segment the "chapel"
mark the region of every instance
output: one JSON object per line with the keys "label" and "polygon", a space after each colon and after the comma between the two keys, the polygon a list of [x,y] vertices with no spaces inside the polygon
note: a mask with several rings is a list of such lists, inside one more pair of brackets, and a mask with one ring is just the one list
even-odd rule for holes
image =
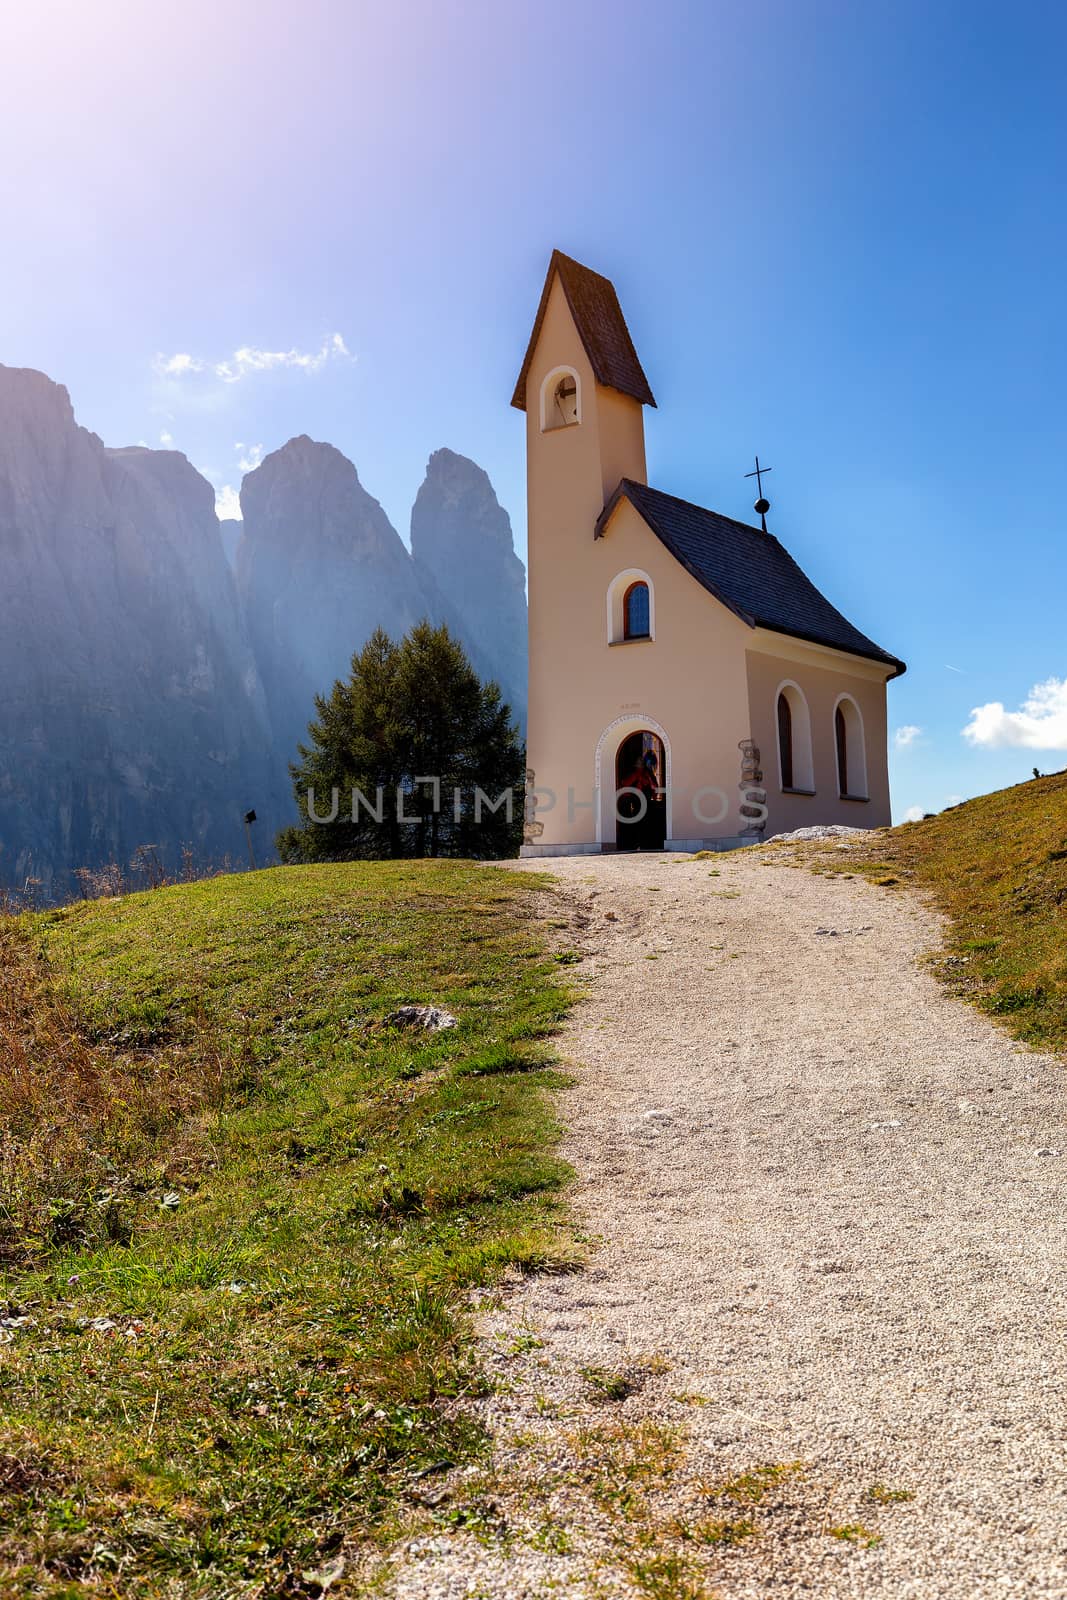
{"label": "chapel", "polygon": [[511,403],[526,414],[528,507],[529,661],[528,760],[524,856],[636,849],[669,850],[724,849],[817,823],[877,827],[891,821],[887,759],[887,686],[906,666],[853,625],[821,594],[766,525],[749,525],[673,496],[647,484],[643,407],[656,404],[610,280],[555,250]]}

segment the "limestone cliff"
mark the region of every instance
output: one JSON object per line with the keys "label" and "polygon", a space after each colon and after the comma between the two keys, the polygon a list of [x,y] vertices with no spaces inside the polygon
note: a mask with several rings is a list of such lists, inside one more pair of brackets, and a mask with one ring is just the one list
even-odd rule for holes
{"label": "limestone cliff", "polygon": [[234,518],[225,518],[220,520],[220,530],[223,548],[227,561],[232,570],[236,570],[237,552],[243,532],[243,524],[241,520]]}
{"label": "limestone cliff", "polygon": [[173,863],[186,843],[203,859],[242,851],[241,815],[268,790],[266,706],[223,551],[211,487],[178,452],[105,448],[97,436],[76,424],[67,390],[37,371],[0,367],[0,880],[17,884],[40,877],[45,893],[67,894],[74,866],[127,861],[138,845],[157,844]]}
{"label": "limestone cliff", "polygon": [[524,567],[514,551],[511,523],[506,511],[500,506],[487,473],[469,459],[445,448],[432,453],[411,515],[411,547],[416,570],[443,601],[444,617],[460,636],[479,675],[497,679],[520,724],[525,722],[527,622]]}
{"label": "limestone cliff", "polygon": [[255,807],[262,855],[293,811],[288,769],[313,714],[315,693],[326,693],[377,625],[398,638],[423,616],[450,624],[482,676],[498,679],[520,722],[525,710],[525,606],[522,566],[513,552],[510,524],[481,468],[446,449],[433,455],[412,516],[414,558],[342,453],[304,436],[291,440],[246,477],[240,494],[244,521],[218,522],[211,485],[176,451],[108,447],[75,420],[67,390],[38,372],[0,367],[0,884],[17,886],[37,877],[47,898],[72,893],[75,868],[128,863],[140,845],[156,845],[172,869],[187,844],[199,865],[245,854],[241,815]]}
{"label": "limestone cliff", "polygon": [[378,625],[399,637],[431,609],[409,554],[379,503],[362,487],[355,466],[333,446],[300,435],[270,455],[244,479],[240,497],[245,528],[236,559],[238,588],[267,698],[277,746],[286,761],[293,760],[314,710],[314,694],[328,692],[335,679],[346,675],[352,657]]}

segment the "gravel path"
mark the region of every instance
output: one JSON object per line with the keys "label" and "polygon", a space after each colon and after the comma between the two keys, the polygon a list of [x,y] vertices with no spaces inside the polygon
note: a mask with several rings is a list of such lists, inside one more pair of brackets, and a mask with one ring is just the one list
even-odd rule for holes
{"label": "gravel path", "polygon": [[[1067,1156],[1062,1065],[1020,1047],[939,987],[918,959],[938,942],[937,920],[902,891],[813,874],[780,848],[716,858],[608,857],[552,861],[558,889],[545,910],[585,958],[573,971],[589,987],[562,1040],[577,1080],[562,1098],[578,1216],[597,1243],[585,1272],[518,1283],[484,1313],[486,1349],[504,1390],[484,1407],[498,1441],[492,1468],[426,1496],[427,1522],[405,1548],[389,1590],[404,1599],[567,1595],[917,1597],[923,1600],[1067,1596],[1067,1475],[1065,1463]],[[440,1508],[466,1505],[456,1529],[445,1530]]]}

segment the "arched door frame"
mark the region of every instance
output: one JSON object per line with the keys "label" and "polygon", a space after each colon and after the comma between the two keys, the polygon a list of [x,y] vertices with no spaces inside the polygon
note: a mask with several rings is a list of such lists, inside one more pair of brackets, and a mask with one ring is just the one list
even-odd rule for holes
{"label": "arched door frame", "polygon": [[[602,845],[605,841],[616,842],[616,824],[614,798],[616,757],[622,741],[633,732],[646,731],[655,734],[663,743],[665,774],[665,841],[673,839],[673,820],[672,755],[670,738],[662,724],[650,717],[634,713],[618,717],[603,730],[596,747],[594,778],[594,794],[596,798],[596,842]],[[606,752],[608,756],[609,773],[607,789],[603,785]]]}

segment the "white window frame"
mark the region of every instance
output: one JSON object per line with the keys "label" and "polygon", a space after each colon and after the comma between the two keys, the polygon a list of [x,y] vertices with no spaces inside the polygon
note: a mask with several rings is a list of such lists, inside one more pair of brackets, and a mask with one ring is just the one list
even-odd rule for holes
{"label": "white window frame", "polygon": [[[775,691],[772,707],[772,725],[778,770],[779,790],[783,793],[814,794],[816,790],[810,709],[804,690],[793,680],[783,680]],[[784,786],[778,718],[778,702],[784,692],[790,706],[793,747],[793,786],[789,790]]]}
{"label": "white window frame", "polygon": [[[839,695],[834,703],[831,723],[835,768],[837,776],[837,791],[840,799],[868,800],[869,796],[865,727],[861,708],[853,696],[847,692]],[[845,704],[852,708],[856,719],[854,728],[850,728],[847,711],[845,717],[846,729],[847,764],[850,777],[854,780],[857,775],[863,780],[860,787],[854,781],[847,792],[842,788],[837,746],[836,717],[838,709]]]}

